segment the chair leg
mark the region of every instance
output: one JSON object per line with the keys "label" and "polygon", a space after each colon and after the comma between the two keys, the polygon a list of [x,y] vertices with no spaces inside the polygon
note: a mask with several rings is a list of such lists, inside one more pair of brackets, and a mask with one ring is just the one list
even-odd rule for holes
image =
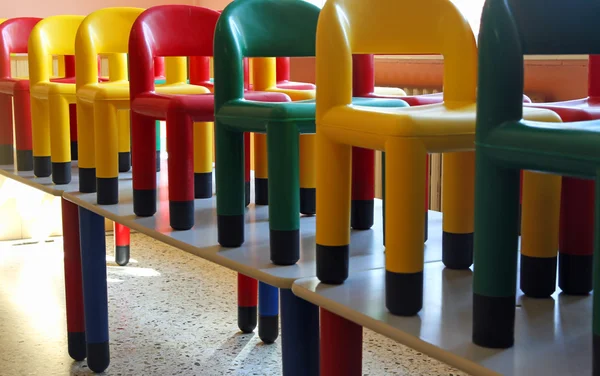
{"label": "chair leg", "polygon": [[265,134],[255,133],[253,134],[254,140],[254,147],[253,151],[255,172],[254,176],[255,190],[255,205],[269,205],[268,184],[268,172],[267,141],[267,137]]}
{"label": "chair leg", "polygon": [[317,203],[316,238],[317,277],[324,283],[339,284],[348,279],[350,232],[351,169],[352,150],[350,146],[334,142],[317,129],[316,152],[318,159],[316,169],[319,192],[316,199]]}
{"label": "chair leg", "polygon": [[113,222],[115,248],[114,252],[115,256],[115,262],[120,266],[125,266],[129,263],[130,257],[130,229],[127,227],[116,222]]}
{"label": "chair leg", "polygon": [[13,113],[12,96],[5,94],[0,94],[0,113],[2,113],[0,121],[0,164],[3,165],[11,164],[14,162],[13,158]]}
{"label": "chair leg", "polygon": [[386,306],[392,314],[407,316],[415,315],[421,310],[423,302],[424,230],[424,213],[423,206],[425,195],[423,187],[425,180],[425,172],[424,168],[427,152],[420,140],[414,140],[397,138],[387,140],[386,145],[386,233]]}
{"label": "chair leg", "polygon": [[593,281],[592,275],[593,263],[592,257],[593,253],[594,205],[594,196],[595,190],[593,181],[563,177],[562,182],[560,212],[559,250],[559,268],[558,285],[564,293],[576,295],[585,295],[591,292]]}
{"label": "chair leg", "polygon": [[139,216],[153,216],[157,209],[157,182],[155,165],[160,162],[155,162],[153,159],[157,157],[155,142],[157,138],[155,120],[149,117],[143,116],[133,112],[131,114],[132,148],[133,152],[132,157],[133,201],[133,209],[135,214]]}
{"label": "chair leg", "polygon": [[180,111],[172,111],[167,114],[167,146],[170,151],[168,161],[169,202],[170,224],[173,229],[178,230],[187,230],[193,227],[194,223],[194,188],[193,184],[194,180],[193,169],[193,123],[191,118],[186,114]]}
{"label": "chair leg", "polygon": [[[160,172],[161,168],[161,122],[158,120],[155,121],[156,143],[156,172]],[[133,128],[133,121],[132,123],[132,130]]]}
{"label": "chair leg", "polygon": [[77,122],[77,115],[76,104],[72,103],[69,106],[69,120],[70,136],[70,140],[71,160],[74,161],[78,160],[78,145]]}
{"label": "chair leg", "polygon": [[370,229],[373,225],[374,221],[375,173],[374,175],[375,159],[375,151],[356,147],[352,147],[352,192],[351,215],[351,227],[356,230],[363,230]]}
{"label": "chair leg", "polygon": [[518,237],[519,170],[500,167],[486,156],[484,151],[476,150],[475,219],[474,259],[475,263],[473,282],[473,342],[478,345],[490,348],[510,348],[514,342],[514,334]]}
{"label": "chair leg", "polygon": [[467,269],[473,264],[473,231],[474,225],[473,221],[474,211],[474,171],[475,167],[474,152],[455,152],[443,154],[443,197],[442,201],[443,225],[443,254],[442,258],[445,266],[451,269]]}
{"label": "chair leg", "polygon": [[269,344],[274,343],[279,334],[279,289],[263,282],[259,282],[259,288],[258,295],[259,299],[258,304],[259,314],[258,318],[259,336],[264,343]]}
{"label": "chair leg", "polygon": [[87,362],[90,369],[97,373],[103,372],[108,366],[110,362],[108,312],[106,257],[106,250],[104,224],[104,218],[80,206],[79,211],[81,250],[81,257],[85,321],[85,329],[87,345]]}
{"label": "chair leg", "polygon": [[250,155],[251,151],[251,133],[246,132],[244,135],[244,177],[245,199],[245,206],[248,207],[250,203],[251,197],[251,176],[250,172],[251,163],[251,159]]}
{"label": "chair leg", "polygon": [[[600,291],[600,174],[596,176],[595,185],[595,217],[594,232],[595,240],[594,244],[593,269],[593,277],[594,291]],[[592,375],[600,375],[600,294],[595,293],[593,296],[593,348]]]}
{"label": "chair leg", "polygon": [[315,161],[316,157],[315,153],[316,135],[312,134],[300,135],[299,141],[300,161],[299,159],[300,179],[300,213],[306,215],[314,215],[316,212],[316,180]]}
{"label": "chair leg", "polygon": [[118,203],[118,132],[118,121],[117,110],[114,105],[107,103],[99,102],[94,102],[94,124],[102,124],[102,126],[94,127],[95,156],[96,170],[97,200],[98,205],[113,205]]}
{"label": "chair leg", "polygon": [[360,376],[362,373],[362,326],[356,324],[324,309],[320,307],[320,376]]}
{"label": "chair leg", "polygon": [[50,131],[52,180],[56,184],[68,184],[71,180],[71,160],[69,118],[69,104],[67,100],[60,96],[50,96],[48,101],[49,111],[49,121]]}
{"label": "chair leg", "polygon": [[61,200],[62,212],[62,223],[64,246],[64,266],[65,288],[66,308],[68,339],[68,351],[71,358],[77,361],[85,360],[86,354],[86,344],[82,285],[80,241],[79,220],[78,206],[62,198]]}
{"label": "chair leg", "polygon": [[216,121],[215,125],[216,141],[216,159],[218,166],[216,170],[217,196],[216,194],[217,206],[218,243],[225,247],[238,247],[244,243],[244,215],[245,211],[244,166],[244,133],[230,130],[225,126]]}
{"label": "chair leg", "polygon": [[213,194],[213,168],[212,161],[213,139],[213,130],[214,126],[212,122],[202,122],[198,123],[194,123],[193,138],[194,179],[194,198],[201,199],[211,198]]}
{"label": "chair leg", "polygon": [[[79,102],[77,105],[77,118],[78,150],[79,184],[79,191],[83,193],[91,193],[96,192],[96,168],[95,153],[94,130],[94,110],[92,105]],[[135,188],[136,184],[134,182],[134,198],[135,196]],[[34,145],[34,157],[35,155],[35,143]],[[34,113],[32,109],[32,117]],[[34,102],[32,99],[32,106]],[[135,199],[134,206],[135,208]]]}
{"label": "chair leg", "polygon": [[117,113],[118,139],[118,172],[128,172],[131,168],[131,142],[130,119],[130,110],[118,110]]}
{"label": "chair leg", "polygon": [[555,290],[560,208],[561,177],[559,176],[525,171],[523,175],[522,233],[521,242],[521,249],[520,288],[528,297],[545,298],[553,294]]}
{"label": "chair leg", "polygon": [[32,98],[31,99],[32,138],[32,144],[34,168],[34,175],[37,177],[49,177],[51,174],[51,169],[50,134],[48,114],[48,101]]}
{"label": "chair leg", "polygon": [[319,308],[315,305],[295,296],[290,289],[280,289],[281,308],[282,356],[282,367],[284,376],[313,376],[319,374]]}
{"label": "chair leg", "polygon": [[269,216],[271,261],[278,265],[291,265],[296,263],[300,258],[299,244],[299,134],[296,125],[268,124],[267,129],[268,144],[269,192]]}
{"label": "chair leg", "polygon": [[[14,110],[15,132],[17,167],[17,171],[33,171],[33,158],[32,147],[30,94],[28,91],[16,91],[14,97]],[[7,116],[3,114],[2,116]]]}
{"label": "chair leg", "polygon": [[238,328],[244,333],[249,333],[253,332],[257,325],[257,303],[258,281],[242,274],[238,273],[237,283],[238,289]]}

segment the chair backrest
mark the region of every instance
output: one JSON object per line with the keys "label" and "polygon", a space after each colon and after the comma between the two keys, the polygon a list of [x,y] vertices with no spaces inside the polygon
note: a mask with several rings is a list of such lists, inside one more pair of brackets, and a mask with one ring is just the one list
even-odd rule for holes
{"label": "chair backrest", "polygon": [[[444,100],[449,103],[454,102],[474,102],[476,98],[477,58],[477,47],[471,27],[457,8],[450,0],[379,0],[376,5],[369,1],[357,0],[329,0],[322,9],[318,27],[317,40],[317,72],[316,81],[323,109],[337,105],[345,105],[351,103],[352,87],[352,54],[422,55],[441,54],[444,58]],[[402,17],[402,27],[399,27],[399,17]],[[317,118],[320,111],[318,105]]]}
{"label": "chair backrest", "polygon": [[243,69],[242,58],[247,57],[288,57],[315,56],[315,38],[320,9],[316,6],[303,0],[236,0],[228,5],[223,11],[218,22],[214,40],[215,102],[216,109],[223,103],[229,100],[243,97]]}
{"label": "chair backrest", "polygon": [[487,0],[483,8],[481,26],[479,36],[479,51],[478,114],[485,116],[486,121],[478,121],[477,130],[477,139],[486,138],[488,131],[506,121],[519,121],[522,117],[522,98],[524,83],[523,55],[529,54],[600,54],[600,34],[593,32],[597,25],[597,17],[600,13],[600,2],[588,0],[573,0],[569,1],[555,0]]}
{"label": "chair backrest", "polygon": [[77,33],[75,41],[76,71],[76,84],[78,88],[84,85],[98,82],[98,55],[108,55],[110,80],[127,80],[127,55],[130,30],[137,17],[145,10],[141,8],[117,7],[102,9],[89,14],[83,21]]}
{"label": "chair backrest", "polygon": [[13,18],[0,23],[0,78],[11,78],[11,67],[10,56],[14,53],[26,53],[28,52],[27,48],[29,36],[33,28],[42,18]]}
{"label": "chair backrest", "polygon": [[[164,5],[150,8],[143,12],[133,24],[129,38],[130,80],[132,84],[131,91],[132,98],[140,92],[150,91],[154,89],[154,80],[153,59],[160,56],[169,57],[213,57],[213,38],[216,25],[220,14],[212,9],[185,5]],[[167,78],[171,74],[170,67],[180,70],[185,64],[168,64],[176,61],[169,59],[167,63]],[[208,61],[193,59],[192,63],[199,63]],[[186,76],[187,71],[172,73]],[[192,69],[195,73],[197,69]]]}
{"label": "chair backrest", "polygon": [[55,55],[74,55],[75,37],[78,29],[85,16],[67,15],[60,15],[58,16],[50,16],[38,22],[31,32],[28,43],[28,54],[29,76],[30,84],[33,85],[40,82],[49,82],[52,72],[51,56]]}

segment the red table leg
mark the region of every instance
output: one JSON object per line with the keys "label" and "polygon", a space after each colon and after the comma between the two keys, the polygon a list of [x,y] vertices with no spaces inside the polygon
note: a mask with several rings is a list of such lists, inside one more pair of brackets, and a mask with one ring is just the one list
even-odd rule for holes
{"label": "red table leg", "polygon": [[356,324],[326,310],[322,308],[320,310],[320,372],[321,376],[346,376],[361,375],[362,371],[362,326]]}

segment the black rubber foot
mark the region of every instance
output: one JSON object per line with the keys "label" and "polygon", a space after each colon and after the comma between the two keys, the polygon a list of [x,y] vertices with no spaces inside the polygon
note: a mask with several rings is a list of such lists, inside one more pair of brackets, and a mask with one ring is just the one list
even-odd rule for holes
{"label": "black rubber foot", "polygon": [[259,316],[259,323],[258,328],[259,338],[266,344],[273,344],[278,337],[279,331],[279,316]]}
{"label": "black rubber foot", "polygon": [[17,150],[16,155],[17,153],[17,170],[20,171],[32,171],[33,169],[33,155],[32,150]]}
{"label": "black rubber foot", "polygon": [[125,245],[127,246],[116,246],[115,249],[115,262],[120,266],[125,266],[129,263],[130,257],[130,245]]}
{"label": "black rubber foot", "polygon": [[559,272],[558,283],[560,288],[564,293],[572,295],[587,295],[593,290],[593,255],[571,255],[559,253]]}
{"label": "black rubber foot", "polygon": [[536,298],[548,298],[555,292],[556,282],[557,257],[547,258],[540,258],[521,255],[520,276],[520,287],[522,292],[529,297]]}
{"label": "black rubber foot", "polygon": [[317,276],[321,282],[329,284],[341,284],[348,278],[349,262],[349,245],[337,246],[327,246],[317,244],[316,248],[317,270]]}
{"label": "black rubber foot", "polygon": [[79,167],[79,191],[83,193],[91,193],[96,192],[96,172],[95,168],[85,168]]}
{"label": "black rubber foot", "polygon": [[119,172],[128,172],[131,168],[131,156],[130,152],[119,152],[118,157],[118,162]]}
{"label": "black rubber foot", "polygon": [[4,165],[13,164],[14,162],[14,158],[13,153],[14,149],[12,144],[8,145],[0,145],[0,165]]}
{"label": "black rubber foot", "polygon": [[245,182],[245,205],[247,208],[250,204],[251,198],[251,189],[250,182]]}
{"label": "black rubber foot", "polygon": [[76,141],[72,141],[70,144],[70,148],[71,160],[74,161],[78,160],[78,142]]}
{"label": "black rubber foot", "polygon": [[112,178],[97,178],[97,203],[100,205],[113,205],[118,203],[118,177]]}
{"label": "black rubber foot", "polygon": [[600,335],[593,335],[593,351],[592,358],[593,356],[592,363],[592,372],[593,376],[600,376]]}
{"label": "black rubber foot", "polygon": [[51,159],[49,156],[39,157],[34,156],[33,161],[34,175],[37,177],[47,177],[51,176]]}
{"label": "black rubber foot", "polygon": [[211,171],[207,173],[194,173],[194,197],[197,199],[202,199],[211,198],[213,194],[213,175]]}
{"label": "black rubber foot", "polygon": [[133,189],[133,199],[134,212],[137,216],[144,217],[153,216],[156,212],[157,209],[156,204],[157,194],[156,190],[147,190]]}
{"label": "black rubber foot", "polygon": [[240,330],[244,333],[249,333],[253,332],[257,325],[257,306],[243,307],[238,307],[238,326]]}
{"label": "black rubber foot", "polygon": [[194,201],[169,201],[169,209],[170,223],[171,227],[175,230],[188,230],[192,228],[194,224]]}
{"label": "black rubber foot", "polygon": [[428,222],[429,216],[428,211],[425,211],[424,229],[424,242],[427,242],[428,238]]}
{"label": "black rubber foot", "polygon": [[156,151],[156,170],[158,173],[161,169],[161,153],[160,151]]}
{"label": "black rubber foot", "polygon": [[315,215],[316,211],[316,188],[300,188],[300,213],[306,215],[310,216]]}
{"label": "black rubber foot", "polygon": [[397,273],[386,270],[386,307],[392,314],[402,316],[414,316],[422,309],[423,303],[423,272],[411,273]]}
{"label": "black rubber foot", "polygon": [[472,339],[475,344],[481,346],[488,348],[509,348],[513,346],[514,342],[515,302],[515,296],[505,297],[492,297],[475,294],[473,294],[473,330]]}
{"label": "black rubber foot", "polygon": [[272,262],[277,265],[293,265],[300,259],[299,242],[299,230],[276,230],[270,229],[270,257]]}
{"label": "black rubber foot", "polygon": [[218,225],[218,241],[221,246],[226,247],[240,247],[244,242],[244,215],[217,215]]}
{"label": "black rubber foot", "polygon": [[352,200],[351,205],[351,227],[356,230],[365,230],[369,229],[373,226],[374,222],[374,200]]}
{"label": "black rubber foot", "polygon": [[268,205],[268,179],[260,178],[255,178],[255,204],[258,205]]}
{"label": "black rubber foot", "polygon": [[69,356],[73,359],[77,361],[83,361],[86,357],[86,341],[85,332],[68,332],[68,350]]}
{"label": "black rubber foot", "polygon": [[88,366],[93,372],[97,373],[101,373],[107,369],[110,363],[110,356],[109,343],[107,342],[101,343],[87,344],[87,362]]}
{"label": "black rubber foot", "polygon": [[71,162],[53,162],[51,168],[52,166],[52,179],[53,183],[58,185],[67,184],[71,183]]}
{"label": "black rubber foot", "polygon": [[473,264],[473,233],[463,234],[459,234],[443,232],[442,243],[442,261],[447,268],[454,269],[467,269]]}

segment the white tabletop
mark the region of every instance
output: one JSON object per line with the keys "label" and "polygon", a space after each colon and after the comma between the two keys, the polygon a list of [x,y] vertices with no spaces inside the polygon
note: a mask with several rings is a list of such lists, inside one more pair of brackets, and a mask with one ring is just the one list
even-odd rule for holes
{"label": "white tabletop", "polygon": [[580,297],[555,293],[551,299],[533,299],[525,297],[519,292],[516,312],[515,347],[504,350],[487,349],[472,344],[472,272],[445,269],[442,262],[426,263],[424,278],[424,307],[418,316],[408,318],[391,315],[385,308],[385,269],[378,269],[352,273],[345,283],[337,286],[321,284],[316,277],[295,281],[292,291],[298,296],[345,318],[474,375],[517,375],[522,376],[545,375],[578,376],[591,374],[592,350],[592,296]]}

